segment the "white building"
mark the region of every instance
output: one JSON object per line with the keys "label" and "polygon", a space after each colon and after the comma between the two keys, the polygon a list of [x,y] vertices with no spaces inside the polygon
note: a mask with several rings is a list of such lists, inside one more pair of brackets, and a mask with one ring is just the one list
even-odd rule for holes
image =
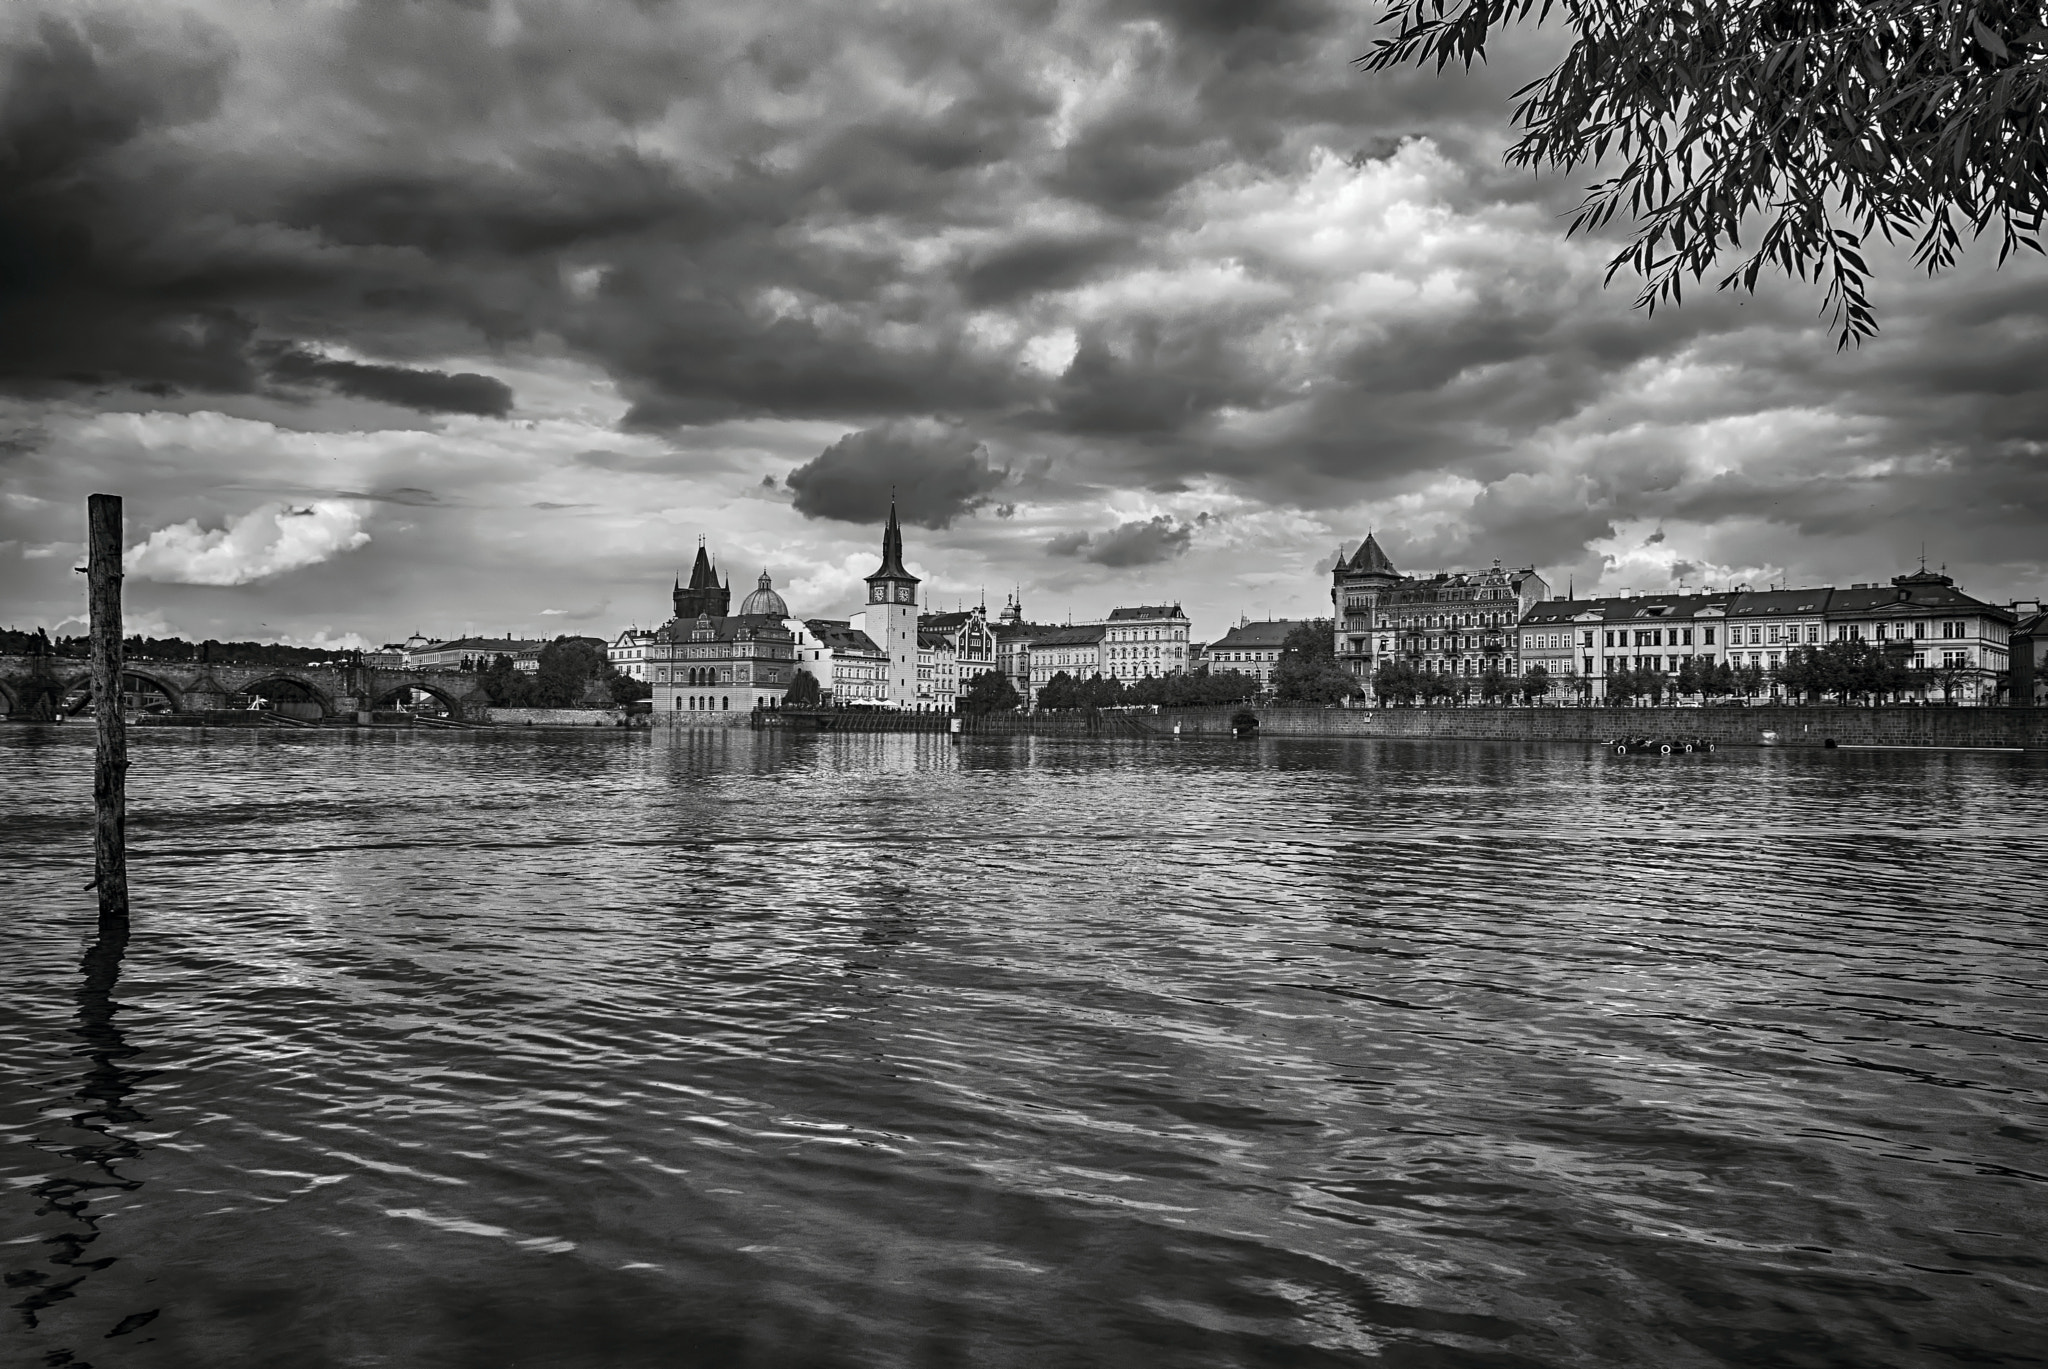
{"label": "white building", "polygon": [[822,619],[790,620],[785,623],[796,636],[797,667],[806,670],[819,682],[823,703],[844,706],[872,706],[886,701],[889,658],[865,633],[852,628],[848,621]]}
{"label": "white building", "polygon": [[607,657],[613,667],[621,674],[638,681],[648,681],[647,651],[655,636],[654,632],[630,628],[621,633],[607,648]]}
{"label": "white building", "polygon": [[1293,620],[1272,620],[1256,622],[1245,620],[1207,647],[1205,654],[1212,673],[1234,671],[1256,677],[1261,690],[1270,689],[1272,675],[1286,638],[1300,623]]}
{"label": "white building", "polygon": [[1043,629],[1028,643],[1029,699],[1034,705],[1041,690],[1054,676],[1063,673],[1077,681],[1085,681],[1099,674],[1105,674],[1103,656],[1106,626],[1099,624]]}
{"label": "white building", "polygon": [[1117,607],[1103,625],[1105,630],[1102,652],[1103,674],[1126,683],[1146,678],[1180,673],[1188,668],[1190,623],[1179,604],[1155,606]]}

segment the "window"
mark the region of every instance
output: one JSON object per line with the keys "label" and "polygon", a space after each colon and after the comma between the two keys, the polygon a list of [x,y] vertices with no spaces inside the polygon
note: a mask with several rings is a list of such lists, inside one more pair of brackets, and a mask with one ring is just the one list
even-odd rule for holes
{"label": "window", "polygon": [[1656,646],[1663,646],[1663,633],[1660,628],[1659,630],[1653,630],[1651,634],[1651,645]]}
{"label": "window", "polygon": [[1806,630],[1806,639],[1809,644],[1817,644],[1821,639],[1821,629],[1819,624],[1809,624]]}
{"label": "window", "polygon": [[1914,637],[1917,639],[1923,639],[1927,636],[1926,629],[1926,624],[1923,620],[1914,624]]}
{"label": "window", "polygon": [[1683,645],[1688,646],[1693,645],[1693,629],[1688,628],[1682,630]]}

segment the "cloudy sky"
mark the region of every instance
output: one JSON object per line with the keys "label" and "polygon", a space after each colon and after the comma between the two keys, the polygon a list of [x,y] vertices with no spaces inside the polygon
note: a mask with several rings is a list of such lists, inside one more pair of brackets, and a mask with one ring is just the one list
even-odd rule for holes
{"label": "cloudy sky", "polygon": [[704,538],[741,588],[765,567],[804,616],[853,610],[892,485],[931,601],[946,606],[1020,586],[1033,618],[1098,617],[1116,603],[1180,599],[1205,637],[1238,618],[1326,611],[1329,557],[1373,528],[1404,570],[1531,563],[1583,592],[1735,580],[1851,583],[1943,562],[1975,593],[2000,599],[2047,590],[2048,269],[2031,259],[1994,272],[1988,251],[1931,283],[1886,257],[1876,342],[1838,354],[1810,289],[1773,281],[1752,301],[1704,292],[1650,318],[1600,276],[1612,243],[1565,239],[1561,217],[1585,182],[1506,169],[1506,98],[1555,49],[1534,32],[1477,75],[1359,75],[1378,4],[1304,0],[719,4],[696,0],[168,0],[102,5],[11,0],[0,29],[0,622],[62,626],[80,612],[83,496],[102,489],[127,497],[130,623],[149,632],[341,642],[472,631],[609,632],[664,617],[668,580]]}

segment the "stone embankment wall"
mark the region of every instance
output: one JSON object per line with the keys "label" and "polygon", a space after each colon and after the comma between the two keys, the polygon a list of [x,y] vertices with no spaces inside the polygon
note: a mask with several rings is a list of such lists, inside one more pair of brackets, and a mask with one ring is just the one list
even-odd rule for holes
{"label": "stone embankment wall", "polygon": [[503,727],[534,726],[620,727],[625,721],[627,713],[619,708],[586,709],[507,708],[492,708],[479,710],[490,725]]}
{"label": "stone embankment wall", "polygon": [[[1721,745],[1842,746],[1868,745],[1955,748],[2018,748],[2048,750],[2048,710],[1999,708],[1770,706],[1687,708],[1388,708],[1384,709],[1254,708],[1263,735],[1342,736],[1596,743],[1627,735],[1680,735],[1705,737]],[[1130,719],[1134,731],[1171,735],[1178,721],[1183,735],[1229,735],[1237,708],[1208,708],[1114,715]],[[1065,721],[1049,731],[1077,731]]]}
{"label": "stone embankment wall", "polygon": [[748,728],[753,715],[751,711],[713,712],[696,712],[685,710],[673,710],[666,712],[655,712],[646,716],[652,726],[685,729],[711,729]]}

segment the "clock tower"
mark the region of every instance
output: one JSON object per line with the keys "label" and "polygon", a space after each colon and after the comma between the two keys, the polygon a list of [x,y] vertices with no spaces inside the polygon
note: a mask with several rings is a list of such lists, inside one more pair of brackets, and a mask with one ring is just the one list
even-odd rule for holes
{"label": "clock tower", "polygon": [[888,656],[885,699],[900,708],[913,708],[917,701],[918,633],[917,577],[909,573],[902,563],[902,539],[893,496],[882,546],[882,565],[867,578],[868,600],[864,617],[868,634]]}

